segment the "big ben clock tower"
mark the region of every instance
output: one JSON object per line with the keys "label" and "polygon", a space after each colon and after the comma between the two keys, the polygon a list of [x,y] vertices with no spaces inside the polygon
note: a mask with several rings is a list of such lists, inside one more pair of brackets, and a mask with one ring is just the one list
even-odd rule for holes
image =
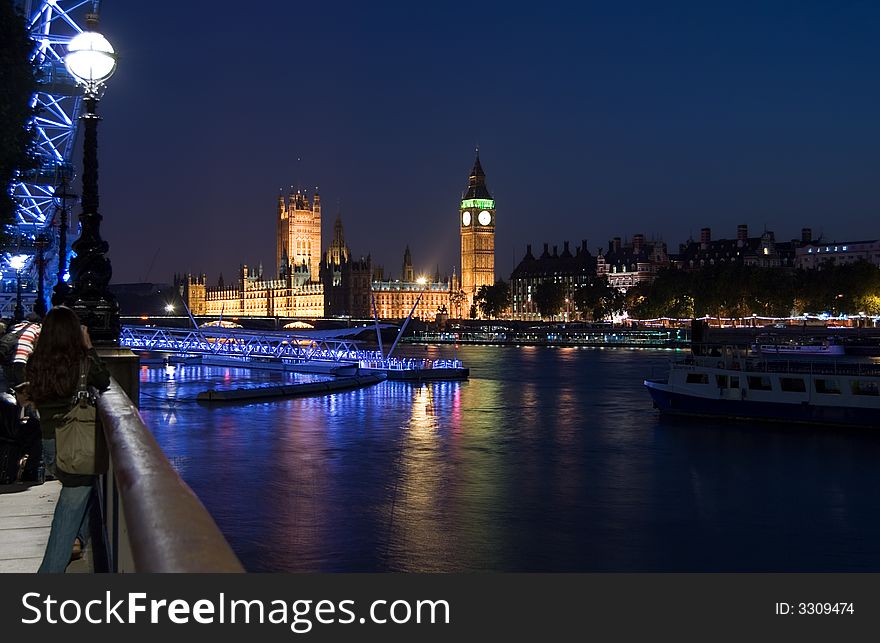
{"label": "big ben clock tower", "polygon": [[494,263],[495,213],[495,203],[486,186],[485,175],[477,152],[476,158],[468,180],[468,185],[460,204],[461,268],[461,286],[464,296],[462,315],[467,317],[477,292],[481,286],[495,284]]}

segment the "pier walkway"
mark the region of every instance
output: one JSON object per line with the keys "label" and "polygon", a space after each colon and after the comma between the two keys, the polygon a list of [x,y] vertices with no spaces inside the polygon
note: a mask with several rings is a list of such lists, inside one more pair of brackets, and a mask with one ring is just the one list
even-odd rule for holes
{"label": "pier walkway", "polygon": [[39,568],[47,542],[54,510],[61,488],[60,482],[54,481],[38,485],[0,485],[0,573],[18,572],[33,573]]}
{"label": "pier walkway", "polygon": [[297,365],[313,365],[317,363],[351,364],[371,372],[379,370],[386,372],[393,379],[402,379],[394,376],[404,371],[418,371],[424,377],[426,373],[440,374],[447,370],[458,378],[466,374],[461,361],[456,359],[443,359],[435,360],[388,357],[377,351],[359,349],[357,343],[351,339],[331,336],[333,331],[309,335],[291,333],[283,331],[254,331],[226,328],[183,329],[146,326],[123,326],[119,344],[138,352],[150,351],[195,356],[204,356],[242,360],[246,366],[264,368],[283,363],[295,371]]}

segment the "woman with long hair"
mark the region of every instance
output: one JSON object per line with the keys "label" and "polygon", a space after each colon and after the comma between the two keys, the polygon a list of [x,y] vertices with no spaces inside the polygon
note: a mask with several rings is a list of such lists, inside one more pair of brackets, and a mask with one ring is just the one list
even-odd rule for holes
{"label": "woman with long hair", "polygon": [[76,540],[83,545],[87,536],[89,503],[97,476],[69,474],[54,465],[54,452],[55,430],[66,413],[72,409],[79,382],[81,369],[86,368],[88,385],[102,391],[109,387],[109,373],[93,347],[87,330],[73,310],[62,306],[51,308],[44,321],[39,338],[27,365],[27,397],[36,407],[39,413],[45,448],[47,472],[61,480],[62,488],[55,510],[46,551],[39,572],[44,573],[63,573],[69,563]]}

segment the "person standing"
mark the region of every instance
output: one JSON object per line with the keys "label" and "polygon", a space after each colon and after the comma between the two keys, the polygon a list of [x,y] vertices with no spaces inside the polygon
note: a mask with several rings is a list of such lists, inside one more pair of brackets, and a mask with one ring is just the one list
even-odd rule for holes
{"label": "person standing", "polygon": [[12,360],[11,367],[8,377],[8,385],[13,388],[25,381],[26,365],[33,351],[41,331],[41,317],[35,313],[30,313],[24,320],[10,329],[10,333],[20,333]]}
{"label": "person standing", "polygon": [[[55,430],[67,412],[72,409],[83,365],[87,368],[87,383],[101,392],[109,387],[109,372],[93,347],[86,327],[81,325],[76,313],[67,307],[59,306],[51,309],[45,319],[37,342],[26,368],[27,381],[26,392],[27,399],[36,406],[40,416],[43,439],[54,444]],[[63,486],[56,505],[46,550],[39,573],[63,573],[71,558],[71,553],[77,540],[84,544],[87,534],[89,506],[97,476],[68,474],[56,466],[55,474]]]}

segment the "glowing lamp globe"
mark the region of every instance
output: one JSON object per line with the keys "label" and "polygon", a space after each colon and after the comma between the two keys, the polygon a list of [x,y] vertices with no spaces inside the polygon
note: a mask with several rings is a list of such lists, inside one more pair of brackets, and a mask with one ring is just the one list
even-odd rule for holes
{"label": "glowing lamp globe", "polygon": [[86,83],[99,83],[110,77],[116,69],[116,58],[113,48],[104,36],[96,32],[87,31],[81,33],[73,38],[68,45],[68,53],[65,57],[65,64],[68,71],[79,80]]}

